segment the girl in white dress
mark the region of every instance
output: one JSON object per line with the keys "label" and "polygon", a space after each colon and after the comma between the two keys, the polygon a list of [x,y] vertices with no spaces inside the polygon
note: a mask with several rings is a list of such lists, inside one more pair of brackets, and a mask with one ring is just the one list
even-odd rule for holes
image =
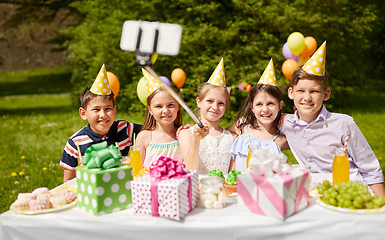
{"label": "girl in white dress", "polygon": [[200,119],[205,127],[202,129],[195,125],[189,129],[180,130],[179,142],[182,153],[183,159],[187,169],[194,169],[199,171],[199,174],[207,174],[212,170],[219,170],[226,174],[235,167],[230,153],[233,140],[232,134],[227,130],[219,126],[219,121],[224,114],[230,103],[230,97],[225,85],[223,58],[207,83],[200,88],[198,96],[196,100],[200,114]]}

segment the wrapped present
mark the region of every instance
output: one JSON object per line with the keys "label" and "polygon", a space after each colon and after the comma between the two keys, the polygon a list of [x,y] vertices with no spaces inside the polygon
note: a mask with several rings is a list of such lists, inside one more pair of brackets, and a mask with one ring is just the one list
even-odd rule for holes
{"label": "wrapped present", "polygon": [[262,215],[275,217],[281,219],[283,219],[296,213],[309,205],[309,171],[291,167],[286,163],[287,159],[283,153],[277,153],[274,149],[261,147],[254,150],[249,161],[248,174],[242,174],[237,177],[238,202],[245,205],[251,212]]}
{"label": "wrapped present", "polygon": [[89,147],[85,150],[85,153],[83,158],[83,162],[86,168],[98,168],[107,169],[119,166],[121,165],[121,161],[122,157],[121,153],[117,146],[112,145],[108,146],[106,141],[96,144],[94,144]]}
{"label": "wrapped present", "polygon": [[309,182],[309,171],[294,168],[285,173],[277,173],[269,177],[264,175],[244,174],[238,175],[237,187],[238,193],[238,203],[242,201],[250,211],[257,214],[284,219],[309,206],[309,194],[308,190]]}
{"label": "wrapped present", "polygon": [[131,182],[133,178],[132,173],[132,167],[128,166],[120,166],[121,154],[117,147],[112,145],[108,146],[106,142],[92,145],[86,150],[84,157],[84,167],[76,167],[77,188],[78,196],[77,194],[78,207],[96,215],[101,215],[126,209],[132,205]]}
{"label": "wrapped present", "polygon": [[199,183],[197,171],[187,171],[183,170],[183,164],[179,164],[176,160],[164,157],[160,157],[157,162],[150,166],[150,173],[142,176],[136,179],[132,182],[132,198],[134,211],[139,214],[143,214],[153,216],[160,216],[176,220],[180,220],[184,217],[197,206],[199,195]]}

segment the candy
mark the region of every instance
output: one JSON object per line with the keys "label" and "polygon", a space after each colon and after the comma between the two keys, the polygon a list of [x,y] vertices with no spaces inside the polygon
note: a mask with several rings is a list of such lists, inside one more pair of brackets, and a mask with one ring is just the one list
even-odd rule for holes
{"label": "candy", "polygon": [[223,208],[226,204],[226,200],[225,193],[223,185],[223,178],[214,176],[210,176],[210,177],[203,178],[201,181],[200,198],[200,206],[204,208],[212,208],[216,209]]}

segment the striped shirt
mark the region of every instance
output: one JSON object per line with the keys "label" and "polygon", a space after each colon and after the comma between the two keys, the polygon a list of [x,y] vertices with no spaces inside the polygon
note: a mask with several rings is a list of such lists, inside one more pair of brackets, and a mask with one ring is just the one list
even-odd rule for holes
{"label": "striped shirt", "polygon": [[105,141],[107,141],[108,146],[109,145],[117,143],[120,150],[123,156],[128,156],[129,148],[132,144],[134,133],[137,135],[141,129],[141,125],[131,123],[122,120],[114,121],[114,122],[106,136],[101,136],[93,132],[89,125],[81,129],[71,136],[66,144],[64,148],[63,154],[59,165],[68,170],[72,170],[74,171],[78,164],[77,160],[79,156],[77,148],[77,144],[78,145],[83,156],[86,149],[91,145]]}

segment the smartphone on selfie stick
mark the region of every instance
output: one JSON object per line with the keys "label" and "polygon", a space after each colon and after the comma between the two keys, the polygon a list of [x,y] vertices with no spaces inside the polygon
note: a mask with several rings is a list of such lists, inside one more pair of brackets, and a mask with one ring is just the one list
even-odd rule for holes
{"label": "smartphone on selfie stick", "polygon": [[203,128],[204,126],[182,99],[173,89],[160,79],[157,73],[152,68],[151,58],[154,53],[166,55],[177,55],[179,51],[182,33],[182,26],[176,24],[142,21],[124,21],[120,45],[122,50],[127,51],[136,52],[136,62],[162,83],[162,85],[186,111],[199,127]]}

